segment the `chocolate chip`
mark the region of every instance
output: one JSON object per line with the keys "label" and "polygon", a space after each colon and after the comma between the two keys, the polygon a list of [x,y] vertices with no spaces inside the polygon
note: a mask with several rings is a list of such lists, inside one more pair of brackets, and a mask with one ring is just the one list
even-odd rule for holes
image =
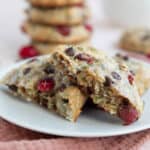
{"label": "chocolate chip", "polygon": [[82,61],[86,61],[88,64],[92,64],[94,60],[94,58],[88,54],[84,53],[81,53],[77,55],[76,54],[75,59],[77,59]]}
{"label": "chocolate chip", "polygon": [[114,85],[114,83],[110,77],[106,76],[105,79],[104,86],[110,87],[113,83]]}
{"label": "chocolate chip", "polygon": [[63,101],[66,105],[68,103],[68,99],[63,99]]}
{"label": "chocolate chip", "polygon": [[55,73],[55,70],[53,66],[49,65],[44,69],[44,72],[47,74]]}
{"label": "chocolate chip", "polygon": [[8,85],[9,89],[15,92],[17,92],[18,89],[16,85]]}
{"label": "chocolate chip", "polygon": [[71,46],[70,48],[66,49],[66,51],[65,51],[68,56],[74,56],[75,54],[74,50]]}
{"label": "chocolate chip", "polygon": [[132,70],[130,70],[130,73],[134,76],[135,76],[135,72]]}
{"label": "chocolate chip", "polygon": [[143,41],[145,41],[150,40],[150,34],[146,34],[140,39]]}
{"label": "chocolate chip", "polygon": [[126,55],[123,55],[119,53],[117,53],[116,56],[121,58],[126,61],[130,60],[128,59],[130,58]]}
{"label": "chocolate chip", "polygon": [[117,80],[121,80],[121,76],[116,72],[112,72],[111,74],[113,78]]}
{"label": "chocolate chip", "polygon": [[59,88],[58,90],[60,91],[64,91],[64,90],[66,87],[65,83],[64,85],[63,83]]}
{"label": "chocolate chip", "polygon": [[126,55],[122,57],[125,61],[128,61],[129,59],[130,58]]}
{"label": "chocolate chip", "polygon": [[26,68],[23,72],[24,75],[27,75],[31,70],[31,68]]}

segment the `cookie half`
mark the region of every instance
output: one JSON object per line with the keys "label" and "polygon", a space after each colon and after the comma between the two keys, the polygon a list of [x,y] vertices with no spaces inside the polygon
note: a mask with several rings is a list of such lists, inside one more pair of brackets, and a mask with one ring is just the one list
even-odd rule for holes
{"label": "cookie half", "polygon": [[126,50],[132,51],[135,52],[142,53],[148,55],[146,54],[150,54],[150,29],[146,28],[138,28],[134,29],[130,29],[128,30],[124,33],[123,34],[120,41],[120,47]]}
{"label": "cookie half", "polygon": [[63,80],[61,71],[54,67],[50,62],[51,56],[42,56],[42,57],[34,59],[32,59],[28,61],[24,64],[17,68],[12,70],[12,71],[5,76],[1,82],[1,84],[6,85],[15,96],[20,96],[25,100],[27,101],[36,103],[42,106],[47,108],[48,110],[52,110],[56,112],[60,115],[67,119],[67,120],[74,121],[78,118],[84,105],[86,100],[86,96],[82,93],[78,87],[72,84],[73,82],[71,78],[63,77]]}
{"label": "cookie half", "polygon": [[53,58],[51,63],[54,64],[57,69],[62,70],[63,74],[67,76],[76,78],[77,83],[76,84],[81,87],[82,91],[92,99],[94,104],[97,104],[98,107],[102,108],[110,114],[115,115],[122,119],[126,125],[130,124],[137,120],[141,115],[143,111],[143,101],[141,100],[136,86],[134,77],[129,70],[127,66],[119,63],[111,57],[107,56],[104,52],[95,50],[94,48],[88,47],[82,47],[78,46],[70,47],[65,46],[67,47],[63,47],[53,54]]}
{"label": "cookie half", "polygon": [[47,42],[63,44],[72,44],[81,42],[86,40],[90,38],[91,34],[91,30],[87,25],[69,26],[50,26],[35,24],[30,22],[26,22],[23,27],[24,31],[30,36],[33,41],[43,42]]}
{"label": "cookie half", "polygon": [[[58,48],[64,46],[63,44],[58,44],[50,43],[46,43],[32,42],[31,45],[33,45],[37,50],[40,54],[47,54],[51,53]],[[89,45],[90,45],[90,41],[87,40],[87,41],[80,42],[73,45],[80,45],[85,46],[86,44],[86,46]]]}
{"label": "cookie half", "polygon": [[63,6],[78,5],[85,3],[84,2],[84,0],[28,0],[33,6],[48,7],[52,7]]}
{"label": "cookie half", "polygon": [[71,7],[63,7],[57,8],[45,9],[33,7],[29,9],[26,11],[29,18],[32,22],[37,23],[53,25],[74,25],[81,24],[87,19],[88,19],[90,13],[87,7],[80,7],[75,6]]}

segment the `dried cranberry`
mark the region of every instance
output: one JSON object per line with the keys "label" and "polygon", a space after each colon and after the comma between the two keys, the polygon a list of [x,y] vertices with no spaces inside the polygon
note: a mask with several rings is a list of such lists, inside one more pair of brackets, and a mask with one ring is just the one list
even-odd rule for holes
{"label": "dried cranberry", "polygon": [[77,55],[76,54],[75,59],[77,59],[82,61],[86,61],[88,64],[92,64],[94,60],[94,58],[93,57],[89,55],[84,53],[81,53]]}
{"label": "dried cranberry", "polygon": [[128,125],[134,122],[138,119],[138,112],[137,111],[132,105],[128,104],[122,104],[119,108],[118,113],[119,117],[123,120],[125,125]]}
{"label": "dried cranberry", "polygon": [[93,30],[92,26],[89,24],[85,24],[85,28],[90,32],[94,31]]}
{"label": "dried cranberry", "polygon": [[31,70],[31,68],[26,68],[23,72],[24,75],[27,75]]}
{"label": "dried cranberry", "polygon": [[134,80],[134,79],[133,75],[128,75],[128,79],[130,84],[132,85]]}
{"label": "dried cranberry", "polygon": [[49,65],[44,69],[44,72],[47,74],[55,73],[55,70],[53,66]]}
{"label": "dried cranberry", "polygon": [[47,79],[43,79],[39,81],[37,88],[40,92],[48,92],[52,90],[54,88],[55,84],[54,80],[51,78],[45,78]]}
{"label": "dried cranberry", "polygon": [[105,86],[109,87],[114,83],[110,77],[106,76],[105,79],[104,86]]}
{"label": "dried cranberry", "polygon": [[39,55],[39,54],[36,49],[32,46],[26,46],[22,48],[21,49],[19,52],[20,57],[24,59],[34,57]]}
{"label": "dried cranberry", "polygon": [[121,76],[116,72],[112,72],[111,74],[113,78],[117,80],[121,80]]}
{"label": "dried cranberry", "polygon": [[69,27],[67,26],[58,26],[56,27],[58,32],[64,36],[68,36],[69,35],[71,31]]}
{"label": "dried cranberry", "polygon": [[71,47],[70,47],[66,49],[65,53],[69,56],[74,56],[75,54],[74,49]]}

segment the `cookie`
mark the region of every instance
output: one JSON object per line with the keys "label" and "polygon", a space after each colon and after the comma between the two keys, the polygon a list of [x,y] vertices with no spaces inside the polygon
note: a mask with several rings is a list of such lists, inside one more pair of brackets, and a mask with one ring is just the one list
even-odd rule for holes
{"label": "cookie", "polygon": [[73,81],[69,78],[64,76],[62,80],[62,73],[50,63],[51,56],[43,56],[43,57],[31,59],[24,64],[10,72],[6,76],[1,82],[1,84],[3,84],[7,86],[14,95],[23,97],[27,101],[36,103],[50,110],[52,110],[56,112],[67,119],[71,121],[75,121],[77,119],[81,112],[81,110],[84,105],[86,100],[86,96],[82,93],[78,87],[72,84]]}
{"label": "cookie", "polygon": [[[31,45],[33,45],[37,50],[40,54],[47,54],[51,53],[59,47],[64,46],[63,44],[58,44],[48,43],[44,43],[32,42]],[[75,45],[82,45],[83,46],[84,45],[88,46],[86,45],[90,45],[90,43],[87,39],[87,41],[84,41],[80,43],[76,43]]]}
{"label": "cookie", "polygon": [[141,96],[150,88],[150,66],[147,64],[141,61],[131,58],[127,57],[129,56],[120,55],[122,54],[117,54],[114,58],[118,61],[122,63],[124,63],[129,67],[130,71],[135,77],[135,81],[139,92]]}
{"label": "cookie", "polygon": [[23,27],[24,31],[32,38],[32,40],[40,42],[48,42],[52,43],[67,44],[73,44],[81,42],[86,40],[90,38],[91,34],[91,30],[92,31],[90,27],[86,25],[70,26],[48,26],[44,25],[34,24],[30,22],[26,22]]}
{"label": "cookie", "polygon": [[142,53],[148,55],[150,54],[150,29],[146,28],[136,28],[134,29],[130,29],[125,32],[122,36],[120,42],[120,47],[126,50],[135,52]]}
{"label": "cookie", "polygon": [[119,63],[113,58],[108,56],[101,51],[97,51],[93,48],[76,46],[78,47],[69,47],[65,46],[67,47],[62,47],[57,51],[53,53],[52,60],[51,64],[54,64],[54,66],[63,72],[64,76],[68,76],[71,78],[75,78],[76,83],[86,95],[92,99],[94,104],[108,112],[109,114],[117,116],[124,121],[126,125],[130,124],[139,119],[143,111],[143,101],[141,100],[135,84],[135,80],[133,74],[129,71],[127,66]]}
{"label": "cookie", "polygon": [[87,20],[89,16],[89,11],[87,7],[80,7],[74,6],[72,7],[65,7],[55,8],[47,9],[37,8],[33,7],[29,9],[26,11],[29,19],[33,22],[36,23],[52,25],[74,25],[81,24]]}
{"label": "cookie", "polygon": [[81,4],[81,7],[84,2],[84,0],[29,0],[27,1],[33,5],[33,6],[48,7],[54,7],[63,6],[78,5],[80,6]]}

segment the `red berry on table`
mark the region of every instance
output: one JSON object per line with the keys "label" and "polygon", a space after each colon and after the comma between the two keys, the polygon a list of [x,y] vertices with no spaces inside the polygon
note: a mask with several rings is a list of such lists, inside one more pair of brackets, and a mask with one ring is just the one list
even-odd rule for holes
{"label": "red berry on table", "polygon": [[128,125],[132,123],[138,119],[138,113],[136,109],[132,106],[128,104],[127,105],[123,105],[119,108],[118,113],[119,117],[124,121],[124,125]]}
{"label": "red berry on table", "polygon": [[134,79],[133,75],[128,75],[128,79],[130,84],[132,85],[134,80]]}
{"label": "red berry on table", "polygon": [[21,48],[19,52],[19,56],[23,59],[34,57],[39,55],[39,54],[36,49],[32,46],[26,46],[22,48]]}
{"label": "red berry on table", "polygon": [[85,28],[90,32],[94,31],[93,30],[92,26],[89,24],[85,24]]}
{"label": "red berry on table", "polygon": [[68,36],[69,35],[71,31],[69,27],[67,26],[57,26],[56,28],[58,32],[64,36]]}
{"label": "red berry on table", "polygon": [[37,89],[41,92],[49,92],[54,88],[55,84],[54,80],[51,78],[48,78],[40,80],[37,86]]}

